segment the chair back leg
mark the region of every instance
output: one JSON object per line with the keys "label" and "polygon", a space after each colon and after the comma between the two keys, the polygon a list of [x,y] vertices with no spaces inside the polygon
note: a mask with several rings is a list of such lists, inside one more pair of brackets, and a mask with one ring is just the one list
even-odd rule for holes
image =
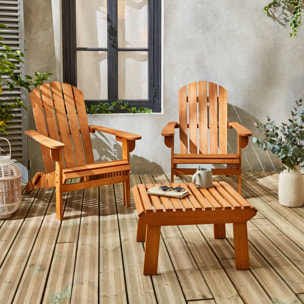
{"label": "chair back leg", "polygon": [[171,183],[175,182],[174,181],[174,174],[171,170]]}

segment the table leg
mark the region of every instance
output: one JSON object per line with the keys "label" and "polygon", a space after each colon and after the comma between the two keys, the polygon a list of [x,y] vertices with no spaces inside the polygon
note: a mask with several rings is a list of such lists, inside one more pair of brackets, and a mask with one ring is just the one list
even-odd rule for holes
{"label": "table leg", "polygon": [[245,269],[249,269],[249,256],[248,243],[247,226],[247,222],[243,223],[233,223],[234,239],[235,259],[236,269],[238,270]]}
{"label": "table leg", "polygon": [[143,242],[145,241],[146,229],[146,223],[140,218],[138,218],[137,228],[137,232],[136,241],[139,242]]}
{"label": "table leg", "polygon": [[146,237],[145,250],[144,265],[143,274],[146,275],[150,275],[157,274],[158,259],[159,251],[160,233],[161,227],[159,226],[146,225]]}
{"label": "table leg", "polygon": [[214,224],[214,238],[217,239],[221,239],[226,237],[226,235],[225,224]]}

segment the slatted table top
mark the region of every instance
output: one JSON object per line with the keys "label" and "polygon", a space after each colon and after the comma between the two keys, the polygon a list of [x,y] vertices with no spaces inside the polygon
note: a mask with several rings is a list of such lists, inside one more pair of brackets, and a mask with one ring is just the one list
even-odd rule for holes
{"label": "slatted table top", "polygon": [[[179,224],[212,223],[225,223],[241,221],[246,221],[256,214],[254,207],[226,182],[221,181],[219,182],[213,182],[213,187],[206,189],[199,189],[193,183],[165,184],[174,187],[179,186],[189,190],[189,195],[181,199],[155,195],[149,195],[147,192],[148,189],[155,186],[154,184],[148,184],[146,185],[140,184],[132,188],[134,198],[138,216],[145,218],[145,221],[149,222],[149,219],[158,220],[161,225],[169,225],[178,223],[173,219],[179,219]],[[202,214],[208,215],[202,220]]]}

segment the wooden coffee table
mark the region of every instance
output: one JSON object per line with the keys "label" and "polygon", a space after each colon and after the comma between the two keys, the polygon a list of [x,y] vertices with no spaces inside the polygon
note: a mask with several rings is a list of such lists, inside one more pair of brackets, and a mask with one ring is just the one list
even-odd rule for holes
{"label": "wooden coffee table", "polygon": [[233,223],[235,257],[236,269],[249,269],[249,263],[248,241],[247,228],[247,221],[256,215],[256,209],[226,182],[213,182],[213,187],[206,189],[198,189],[193,183],[183,184],[172,184],[172,186],[180,186],[189,190],[189,195],[182,199],[172,198],[147,194],[147,190],[155,185],[146,185],[140,184],[132,188],[132,190],[139,219],[138,218],[137,236],[136,240],[140,242],[145,241],[145,253],[143,273],[146,275],[151,274],[157,274],[160,234],[161,226],[178,225],[214,224],[214,238],[226,238],[225,223]]}

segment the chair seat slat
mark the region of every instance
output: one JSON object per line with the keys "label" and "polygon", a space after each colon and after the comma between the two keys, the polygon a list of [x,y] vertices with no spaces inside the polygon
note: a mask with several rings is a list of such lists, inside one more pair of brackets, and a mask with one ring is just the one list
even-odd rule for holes
{"label": "chair seat slat", "polygon": [[104,163],[99,163],[91,164],[65,169],[63,169],[63,174],[65,179],[76,178],[80,177],[96,175],[115,172],[120,171],[125,171],[130,170],[130,166],[127,162],[113,161],[114,162]]}
{"label": "chair seat slat", "polygon": [[237,154],[175,154],[174,158],[175,157],[177,159],[198,159],[202,158],[219,159],[239,159],[241,155]]}
{"label": "chair seat slat", "polygon": [[206,164],[227,164],[231,165],[235,164],[240,164],[240,159],[228,159],[222,158],[218,159],[198,158],[194,159],[196,158],[191,159],[174,159],[173,162],[175,164],[198,164],[198,165],[203,163]]}

